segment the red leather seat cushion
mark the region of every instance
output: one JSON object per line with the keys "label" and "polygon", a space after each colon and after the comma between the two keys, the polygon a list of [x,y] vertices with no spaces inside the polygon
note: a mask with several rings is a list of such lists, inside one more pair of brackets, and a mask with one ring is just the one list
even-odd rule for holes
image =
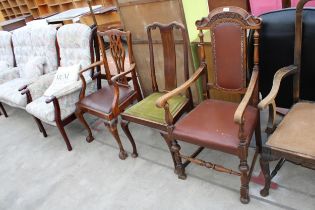
{"label": "red leather seat cushion", "polygon": [[[190,143],[228,153],[238,155],[238,148],[240,140],[238,139],[239,125],[234,122],[234,114],[239,104],[229,102],[214,100],[206,100],[200,104],[183,118],[176,123],[173,133],[175,139],[184,141]],[[248,144],[250,141],[257,122],[258,110],[252,106],[248,106],[245,111],[244,118],[245,116],[245,123],[244,128]]]}
{"label": "red leather seat cushion", "polygon": [[[101,89],[84,98],[84,99],[79,102],[80,106],[83,106],[96,111],[104,113],[110,113],[112,110],[112,105],[114,97],[114,87],[111,85],[107,85]],[[130,88],[123,87],[119,87],[119,101],[120,103],[124,101],[127,97],[134,93],[134,92],[135,91]]]}

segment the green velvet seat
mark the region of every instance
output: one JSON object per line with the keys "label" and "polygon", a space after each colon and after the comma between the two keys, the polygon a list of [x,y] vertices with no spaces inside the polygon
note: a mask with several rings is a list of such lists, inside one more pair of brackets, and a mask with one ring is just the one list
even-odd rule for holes
{"label": "green velvet seat", "polygon": [[[142,119],[156,123],[161,124],[166,124],[165,119],[165,112],[163,108],[158,108],[155,104],[158,98],[164,95],[164,93],[155,92],[150,95],[138,103],[126,110],[123,114],[123,115],[130,116],[137,118]],[[169,100],[168,102],[170,107],[170,111],[173,116],[175,116],[188,101],[187,97],[182,96],[178,95]]]}

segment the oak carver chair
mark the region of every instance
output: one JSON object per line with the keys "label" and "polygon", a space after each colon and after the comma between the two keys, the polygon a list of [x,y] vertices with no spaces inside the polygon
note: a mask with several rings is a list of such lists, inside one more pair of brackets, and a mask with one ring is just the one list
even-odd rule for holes
{"label": "oak carver chair", "polygon": [[[154,23],[147,26],[147,31],[149,44],[150,64],[153,93],[148,96],[138,103],[125,110],[125,112],[121,113],[121,127],[131,142],[134,142],[128,126],[129,122],[135,123],[150,127],[158,130],[161,134],[168,146],[170,151],[171,147],[170,141],[167,136],[167,132],[168,124],[171,124],[177,121],[182,114],[192,109],[193,105],[193,101],[190,88],[189,87],[184,95],[180,95],[170,98],[167,108],[169,112],[164,112],[164,110],[155,106],[156,100],[167,92],[172,90],[177,87],[176,69],[176,54],[174,32],[179,32],[183,42],[183,49],[184,67],[183,72],[185,81],[187,81],[189,76],[188,59],[188,40],[185,27],[181,24],[176,22],[173,22],[168,24]],[[156,30],[160,32],[163,48],[165,83],[165,89],[160,91],[156,79],[153,43],[151,32]],[[175,160],[172,152],[171,154],[175,167]],[[134,154],[138,154],[135,146],[134,148]]]}
{"label": "oak carver chair", "polygon": [[[92,142],[94,138],[90,128],[83,116],[84,113],[88,113],[104,120],[105,125],[111,133],[117,142],[120,150],[119,155],[119,159],[126,159],[127,155],[121,142],[117,129],[118,117],[122,111],[136,100],[140,101],[142,98],[136,74],[136,66],[133,55],[131,34],[129,31],[125,32],[115,29],[104,32],[99,32],[97,33],[103,60],[94,65],[104,65],[105,69],[107,84],[97,91],[88,96],[84,96],[86,84],[83,74],[86,70],[82,70],[80,73],[80,77],[82,81],[83,86],[79,101],[76,105],[76,116],[88,131],[87,142]],[[104,38],[108,36],[110,53],[114,61],[118,74],[112,77],[109,67],[106,53],[106,49]],[[134,143],[131,138],[131,143],[133,147],[133,152],[132,156],[136,157],[137,155]],[[129,85],[127,76],[131,74],[133,88]],[[129,56],[130,66],[131,67],[127,68],[125,61],[127,55]],[[126,38],[127,42],[127,49],[125,49],[123,42],[123,38]]]}
{"label": "oak carver chair", "polygon": [[[222,7],[212,10],[208,16],[196,22],[197,29],[201,32],[199,33],[200,41],[200,55],[202,63],[205,63],[204,41],[203,30],[211,30],[213,68],[215,76],[214,84],[211,84],[205,79],[207,99],[202,102],[176,123],[168,125],[169,137],[172,141],[172,151],[175,155],[177,175],[181,179],[186,179],[185,167],[189,164],[183,164],[182,159],[217,171],[240,176],[241,180],[240,199],[242,203],[249,203],[249,183],[256,160],[261,148],[260,116],[257,106],[259,98],[258,91],[258,78],[259,72],[258,45],[259,35],[258,31],[260,28],[261,20],[252,16],[243,9],[236,7]],[[180,147],[177,140],[183,141],[191,144],[199,146],[198,152],[205,148],[212,149],[227,153],[238,157],[240,161],[239,168],[240,172],[229,169],[222,166],[186,155],[180,154]],[[203,75],[207,76],[207,69],[200,67],[186,83],[161,97],[157,100],[156,105],[165,109],[166,116],[169,113],[168,108],[168,100],[191,86],[197,79]],[[255,30],[255,39],[254,68],[248,85],[246,80],[247,76],[247,38],[246,34],[249,29]],[[226,101],[211,99],[209,92],[210,88],[220,91],[238,94],[243,96],[242,100],[240,104]],[[256,149],[250,169],[247,162],[249,146],[254,132],[256,139]]]}
{"label": "oak carver chair", "polygon": [[[57,127],[61,134],[66,144],[68,151],[73,150],[67,134],[64,127],[76,119],[75,112],[75,104],[79,99],[83,83],[79,80],[75,82],[69,87],[60,90],[49,96],[45,96],[44,93],[52,83],[56,72],[53,74],[49,75],[46,77],[38,80],[25,88],[21,93],[27,96],[27,102],[26,111],[33,116],[38,127],[43,136],[47,138],[47,134],[42,122]],[[95,40],[96,34],[96,28],[94,24],[90,27],[84,24],[75,23],[73,24],[68,24],[60,27],[57,32],[57,40],[54,40],[58,45],[60,64],[61,67],[66,67],[78,64],[81,64],[82,70],[86,70],[84,76],[88,87],[85,93],[89,94],[95,90],[99,83],[100,79],[100,68],[95,69],[95,67],[92,63],[99,58],[98,52],[94,50],[97,43]]]}
{"label": "oak carver chair", "polygon": [[[298,4],[296,9],[295,32],[294,61],[292,65],[281,68],[274,74],[273,84],[269,94],[258,104],[259,108],[262,109],[269,107],[269,119],[266,131],[271,134],[268,138],[266,145],[263,149],[260,161],[261,166],[265,179],[265,185],[260,194],[263,196],[268,196],[272,178],[276,175],[286,161],[288,161],[315,170],[315,140],[314,129],[315,125],[314,121],[315,113],[315,107],[314,100],[303,100],[303,90],[302,79],[308,74],[302,61],[306,61],[301,57],[305,52],[303,48],[306,45],[303,44],[305,36],[302,34],[310,31],[306,29],[307,24],[304,24],[303,9],[304,5],[311,0],[301,0]],[[293,105],[278,125],[275,124],[276,118],[276,98],[279,92],[280,86],[284,79],[293,78]],[[279,160],[274,170],[270,173],[269,161]]]}

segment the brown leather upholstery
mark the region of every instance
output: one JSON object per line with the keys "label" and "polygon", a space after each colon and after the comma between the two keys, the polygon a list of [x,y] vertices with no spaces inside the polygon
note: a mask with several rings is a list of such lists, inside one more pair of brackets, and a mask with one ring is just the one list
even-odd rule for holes
{"label": "brown leather upholstery", "polygon": [[221,24],[214,27],[212,36],[213,44],[214,65],[215,75],[215,79],[218,86],[223,88],[230,89],[238,89],[243,88],[245,78],[243,69],[244,69],[243,65],[244,59],[243,57],[244,53],[244,49],[242,49],[244,46],[244,32],[240,26],[236,23],[226,22]]}
{"label": "brown leather upholstery", "polygon": [[[238,139],[239,125],[233,122],[234,114],[239,104],[228,102],[208,99],[199,105],[176,124],[173,132],[174,138],[194,144],[205,147],[222,151],[228,153],[238,155],[238,148],[240,140]],[[245,112],[245,125],[244,127],[246,136],[251,137],[256,125],[258,111],[255,107],[248,106]],[[251,141],[248,138],[248,143]]]}
{"label": "brown leather upholstery", "polygon": [[284,118],[275,131],[270,137],[266,144],[271,147],[275,149],[279,149],[288,151],[293,153],[297,153],[315,157],[315,138],[314,134],[315,124],[315,103],[308,103],[302,102],[294,105],[292,109],[289,112]]}
{"label": "brown leather upholstery", "polygon": [[[98,112],[106,113],[110,113],[112,110],[112,104],[114,97],[114,88],[111,84],[110,86],[106,85],[106,86],[96,92],[92,93],[91,95],[87,96],[81,100],[78,104],[83,107],[87,107]],[[123,102],[126,98],[134,93],[134,92],[135,91],[130,88],[123,87],[119,87],[119,103]]]}

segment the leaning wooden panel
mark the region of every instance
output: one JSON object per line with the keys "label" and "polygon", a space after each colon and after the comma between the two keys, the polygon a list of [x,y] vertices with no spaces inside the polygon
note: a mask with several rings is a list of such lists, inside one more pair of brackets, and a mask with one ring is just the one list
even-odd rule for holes
{"label": "leaning wooden panel", "polygon": [[[167,1],[157,1],[153,2],[143,1],[137,1],[137,4],[133,3],[129,4],[126,3],[119,5],[120,13],[125,29],[126,29],[132,32],[134,40],[147,40],[147,35],[145,27],[149,24],[154,22],[167,23],[174,21],[183,23],[180,6],[177,0],[169,0]],[[153,40],[160,39],[158,33],[154,33],[152,36]],[[177,33],[175,37],[177,38],[181,36]]]}

